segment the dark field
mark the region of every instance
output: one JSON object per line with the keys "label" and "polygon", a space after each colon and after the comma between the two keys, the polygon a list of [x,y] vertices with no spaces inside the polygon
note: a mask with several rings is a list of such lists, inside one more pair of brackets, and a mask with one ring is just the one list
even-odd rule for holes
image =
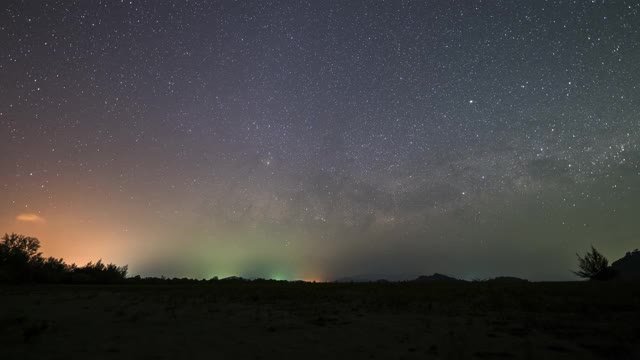
{"label": "dark field", "polygon": [[254,359],[332,358],[419,359],[590,359],[595,358],[640,359],[640,285],[632,283],[524,283],[504,284],[486,283],[318,284],[273,282],[234,283],[218,282],[204,285],[0,286],[0,346],[2,359],[139,358],[170,359],[183,358]]}

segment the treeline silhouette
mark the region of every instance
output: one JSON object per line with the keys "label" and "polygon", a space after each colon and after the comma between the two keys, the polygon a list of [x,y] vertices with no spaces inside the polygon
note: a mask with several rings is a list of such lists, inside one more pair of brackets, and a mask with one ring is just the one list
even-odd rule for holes
{"label": "treeline silhouette", "polygon": [[0,242],[0,282],[7,283],[97,283],[101,284],[112,283],[120,283],[125,281],[128,270],[127,266],[118,266],[114,264],[105,264],[100,260],[95,263],[91,262],[83,266],[72,265],[67,264],[61,259],[52,257],[44,258],[39,251],[41,242],[36,238],[13,233],[4,235]]}
{"label": "treeline silhouette", "polygon": [[[249,280],[238,277],[231,277],[223,279],[216,277],[207,280],[203,279],[154,277],[142,277],[138,276],[127,277],[128,266],[118,266],[114,264],[105,264],[100,260],[95,263],[91,262],[81,267],[74,264],[66,264],[62,258],[44,257],[39,251],[41,242],[36,238],[13,233],[4,235],[0,240],[0,283],[57,283],[80,284],[197,284],[219,282],[248,282]],[[277,280],[256,279],[252,282],[264,282]]]}

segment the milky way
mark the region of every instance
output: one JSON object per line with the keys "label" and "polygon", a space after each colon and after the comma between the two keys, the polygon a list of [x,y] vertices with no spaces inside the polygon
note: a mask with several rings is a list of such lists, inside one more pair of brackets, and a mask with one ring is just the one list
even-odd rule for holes
{"label": "milky way", "polygon": [[571,279],[576,255],[593,244],[613,259],[640,245],[640,3],[633,1],[386,1],[187,1],[6,1],[0,10],[0,230],[39,236],[45,253],[81,263],[99,258],[129,265],[136,274],[203,277],[236,275],[281,278],[329,279],[356,274],[379,274],[399,278],[438,271],[470,279],[510,274],[535,279]]}

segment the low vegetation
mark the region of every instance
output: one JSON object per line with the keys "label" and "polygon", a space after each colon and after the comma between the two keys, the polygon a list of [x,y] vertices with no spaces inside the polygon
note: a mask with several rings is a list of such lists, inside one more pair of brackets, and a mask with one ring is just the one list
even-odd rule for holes
{"label": "low vegetation", "polygon": [[609,270],[608,261],[605,256],[592,246],[591,245],[591,250],[584,255],[583,257],[577,254],[579,270],[573,273],[582,278],[595,279],[603,278],[608,275]]}

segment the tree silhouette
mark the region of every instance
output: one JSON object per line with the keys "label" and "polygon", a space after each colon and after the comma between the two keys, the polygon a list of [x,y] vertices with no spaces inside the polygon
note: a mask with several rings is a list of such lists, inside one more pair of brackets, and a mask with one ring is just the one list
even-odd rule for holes
{"label": "tree silhouette", "polygon": [[45,259],[39,251],[41,242],[36,238],[12,233],[11,235],[5,234],[0,240],[0,282],[12,282],[16,283],[25,282],[56,283],[67,282],[90,283],[117,283],[125,280],[128,268],[124,266],[120,267],[114,264],[105,264],[100,260],[95,264],[91,262],[82,267],[78,267],[74,264],[68,265],[61,259],[50,257]]}
{"label": "tree silhouette", "polygon": [[18,258],[25,261],[32,261],[36,259],[41,255],[38,251],[40,247],[40,241],[36,238],[13,233],[10,235],[6,234],[1,238],[2,242],[0,244],[0,255],[3,259],[14,258]]}
{"label": "tree silhouette", "polygon": [[582,257],[578,254],[576,254],[578,258],[578,264],[579,270],[574,272],[578,277],[593,279],[604,279],[609,277],[610,273],[608,265],[608,261],[604,255],[603,255],[592,246],[591,245],[591,250]]}
{"label": "tree silhouette", "polygon": [[11,235],[6,234],[1,238],[0,247],[0,280],[16,282],[29,281],[33,280],[35,273],[35,267],[42,262],[42,256],[38,251],[40,247],[39,239],[13,233]]}
{"label": "tree silhouette", "polygon": [[119,267],[114,264],[108,264],[106,265],[99,259],[97,263],[90,262],[84,266],[76,268],[74,272],[81,275],[75,278],[81,281],[107,283],[113,283],[118,282],[125,278],[128,270],[128,266]]}

